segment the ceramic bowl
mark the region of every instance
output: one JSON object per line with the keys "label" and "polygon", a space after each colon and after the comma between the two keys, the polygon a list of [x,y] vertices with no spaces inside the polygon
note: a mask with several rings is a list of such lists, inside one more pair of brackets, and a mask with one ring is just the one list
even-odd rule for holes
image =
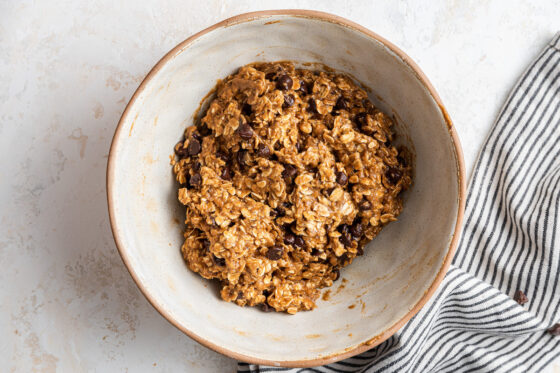
{"label": "ceramic bowl", "polygon": [[[377,345],[392,335],[425,304],[441,282],[451,261],[458,240],[465,199],[465,176],[461,150],[456,133],[439,97],[422,72],[406,55],[391,43],[361,26],[336,16],[313,11],[284,10],[244,14],[221,22],[187,39],[163,57],[147,76],[130,101],[118,125],[110,151],[107,175],[108,204],[114,238],[124,262],[140,289],[155,308],[175,326],[200,343],[221,353],[243,361],[279,366],[311,366],[329,363],[360,353]],[[405,208],[398,221],[390,224],[366,247],[365,254],[340,272],[342,278],[330,290],[330,300],[319,300],[315,310],[291,315],[283,313],[265,313],[256,308],[242,307],[221,300],[215,285],[189,270],[181,257],[183,210],[177,200],[177,188],[170,166],[170,157],[185,128],[193,123],[193,116],[202,99],[215,84],[241,66],[254,61],[273,61],[290,60],[298,64],[310,62],[324,64],[339,71],[348,73],[369,89],[371,99],[397,120],[396,131],[415,153],[415,184],[405,197]]]}

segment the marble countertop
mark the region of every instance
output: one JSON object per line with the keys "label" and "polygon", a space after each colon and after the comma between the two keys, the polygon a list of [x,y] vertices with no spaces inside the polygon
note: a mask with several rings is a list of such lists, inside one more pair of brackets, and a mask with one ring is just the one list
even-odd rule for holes
{"label": "marble countertop", "polygon": [[[362,24],[397,44],[420,65],[440,94],[459,132],[469,172],[479,149],[506,96],[520,73],[560,28],[560,2],[551,1],[465,2],[440,0],[428,2],[382,1],[257,1],[147,1],[143,0],[111,1],[0,1],[0,6],[0,239],[0,360],[13,371],[68,372],[91,371],[109,372],[146,371],[230,372],[236,368],[234,362],[195,343],[164,320],[142,296],[123,265],[115,247],[109,227],[105,191],[105,168],[112,135],[123,109],[143,77],[164,53],[192,34],[223,19],[247,11],[282,8],[311,8],[334,13]],[[560,372],[559,364],[549,368],[549,372]]]}

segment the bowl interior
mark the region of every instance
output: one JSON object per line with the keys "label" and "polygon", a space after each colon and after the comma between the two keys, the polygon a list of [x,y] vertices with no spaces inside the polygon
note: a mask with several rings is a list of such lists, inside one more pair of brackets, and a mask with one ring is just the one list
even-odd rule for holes
{"label": "bowl interior", "polygon": [[[267,15],[217,28],[184,45],[168,57],[160,69],[153,72],[123,118],[112,149],[109,181],[113,226],[122,255],[139,284],[155,305],[177,325],[216,346],[221,351],[279,363],[327,358],[325,362],[384,333],[411,311],[425,294],[440,271],[449,249],[457,221],[460,189],[458,159],[446,121],[437,103],[409,65],[379,41],[351,27],[320,19],[289,15]],[[188,270],[180,254],[184,213],[177,200],[177,189],[169,162],[173,147],[181,138],[184,128],[193,124],[193,115],[201,100],[220,78],[227,76],[246,63],[278,60],[322,63],[340,71],[349,73],[371,89],[370,97],[387,112],[397,115],[400,137],[413,144],[415,155],[415,184],[406,197],[405,208],[398,221],[390,224],[365,248],[365,255],[341,271],[341,279],[330,290],[330,300],[321,300],[313,312],[301,312],[294,316],[278,313],[264,313],[252,308],[243,308],[220,300],[217,287]]]}

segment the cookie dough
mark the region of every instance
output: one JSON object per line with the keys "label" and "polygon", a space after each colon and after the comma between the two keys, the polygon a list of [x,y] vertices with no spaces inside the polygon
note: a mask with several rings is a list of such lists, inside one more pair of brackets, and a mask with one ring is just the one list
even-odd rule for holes
{"label": "cookie dough", "polygon": [[346,75],[330,72],[297,69],[289,62],[249,64],[218,83],[214,97],[199,123],[186,129],[184,140],[176,145],[173,170],[180,185],[178,199],[186,208],[185,241],[181,250],[189,268],[207,279],[217,279],[221,285],[221,298],[242,306],[260,306],[265,310],[285,311],[291,314],[313,308],[322,288],[331,286],[339,277],[340,270],[362,254],[364,246],[378,234],[385,225],[396,219],[403,207],[400,193],[412,184],[412,172],[404,149],[393,146],[392,119],[374,106],[365,92]]}

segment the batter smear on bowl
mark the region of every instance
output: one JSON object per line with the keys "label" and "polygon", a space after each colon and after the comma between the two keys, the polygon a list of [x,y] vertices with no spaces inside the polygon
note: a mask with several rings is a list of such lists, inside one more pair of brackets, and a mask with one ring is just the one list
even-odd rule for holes
{"label": "batter smear on bowl", "polygon": [[217,279],[221,285],[221,298],[242,306],[260,306],[265,310],[285,311],[291,314],[313,308],[322,288],[330,286],[338,279],[340,269],[352,262],[355,257],[363,254],[363,247],[378,234],[385,225],[395,220],[403,208],[400,193],[411,185],[412,170],[404,155],[406,149],[397,150],[391,143],[393,121],[370,102],[365,91],[344,74],[297,69],[289,62],[249,64],[217,84],[215,96],[199,123],[186,129],[184,140],[176,145],[173,170],[180,185],[178,199],[186,208],[185,241],[181,249],[189,268],[207,279]]}

